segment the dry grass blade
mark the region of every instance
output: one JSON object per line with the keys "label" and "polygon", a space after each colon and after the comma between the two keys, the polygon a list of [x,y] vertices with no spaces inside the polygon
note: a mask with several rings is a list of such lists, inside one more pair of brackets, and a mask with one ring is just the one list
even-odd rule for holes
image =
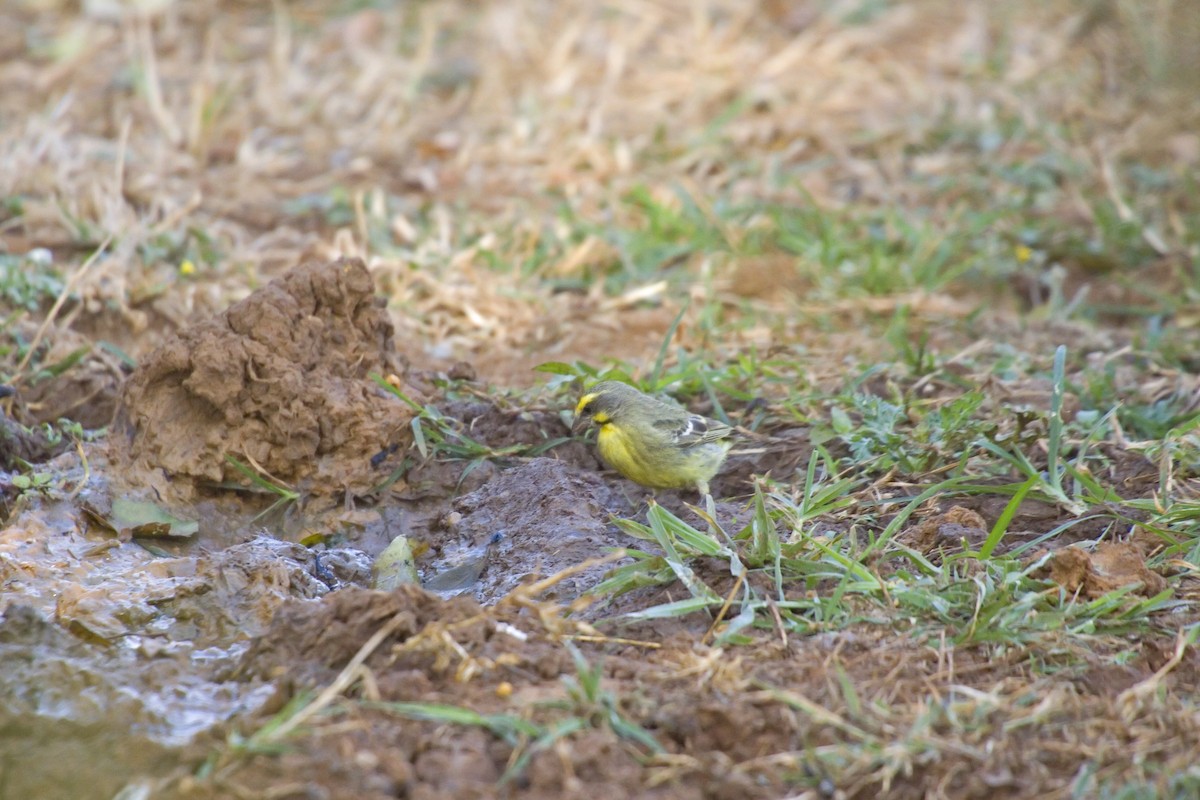
{"label": "dry grass blade", "polygon": [[622,560],[628,556],[622,548],[601,557],[591,558],[537,581],[516,587],[512,592],[500,601],[499,605],[536,603],[536,598],[554,586],[569,578],[596,567],[604,566]]}
{"label": "dry grass blade", "polygon": [[268,743],[281,741],[314,716],[330,705],[359,678],[360,670],[366,661],[385,640],[403,623],[410,618],[402,613],[395,616],[377,630],[360,648],[332,682],[326,687],[309,703],[280,725],[267,733],[264,740]]}
{"label": "dry grass blade", "polygon": [[1117,705],[1126,721],[1131,721],[1142,709],[1144,703],[1156,693],[1165,677],[1181,663],[1189,645],[1194,644],[1198,631],[1182,629],[1177,632],[1174,653],[1165,663],[1148,678],[1121,692],[1117,698]]}
{"label": "dry grass blade", "polygon": [[183,141],[183,135],[177,123],[165,106],[150,20],[141,13],[134,16],[134,24],[137,46],[145,72],[145,84],[147,101],[152,115],[167,141],[174,147],[178,147]]}
{"label": "dry grass blade", "polygon": [[631,646],[649,649],[662,649],[662,643],[619,637],[613,637],[600,635],[582,634],[571,634],[563,637],[564,640],[594,643],[594,644]]}
{"label": "dry grass blade", "polygon": [[716,616],[706,632],[701,638],[701,643],[706,644],[710,641],[717,628],[723,620],[733,602],[734,598],[740,590],[745,580],[746,571],[738,572],[737,577]]}
{"label": "dry grass blade", "polygon": [[71,292],[82,277],[101,256],[112,241],[113,235],[109,234],[83,263],[75,269],[56,298],[54,303],[39,327],[25,354],[17,366],[9,383],[14,386],[20,384],[25,377],[24,371],[30,362],[42,340],[60,312]]}
{"label": "dry grass blade", "polygon": [[864,743],[876,742],[877,737],[844,719],[838,714],[808,699],[794,690],[783,690],[760,684],[762,698],[768,698],[782,703],[804,713],[818,723],[830,725]]}

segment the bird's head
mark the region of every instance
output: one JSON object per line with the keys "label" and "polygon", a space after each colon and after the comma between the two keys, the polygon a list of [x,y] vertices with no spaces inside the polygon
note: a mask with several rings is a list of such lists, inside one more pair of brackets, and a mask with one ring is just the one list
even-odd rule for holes
{"label": "bird's head", "polygon": [[621,411],[631,398],[636,397],[637,391],[626,384],[615,381],[604,381],[597,384],[581,396],[576,406],[572,433],[579,434],[591,424],[601,427],[610,423]]}

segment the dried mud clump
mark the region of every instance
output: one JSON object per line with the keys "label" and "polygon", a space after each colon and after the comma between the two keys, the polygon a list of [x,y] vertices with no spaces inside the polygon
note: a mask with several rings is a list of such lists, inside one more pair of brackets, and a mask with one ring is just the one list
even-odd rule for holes
{"label": "dried mud clump", "polygon": [[954,506],[943,513],[922,520],[901,532],[898,540],[924,554],[960,551],[964,541],[974,546],[981,545],[988,535],[988,525],[982,516],[973,510],[959,506]]}
{"label": "dried mud clump", "polygon": [[1149,570],[1139,549],[1130,542],[1101,543],[1092,554],[1078,547],[1066,547],[1055,552],[1047,567],[1041,571],[1070,594],[1081,593],[1089,599],[1097,598],[1123,587],[1136,584],[1135,593],[1145,596],[1152,596],[1164,590],[1168,585],[1163,577]]}
{"label": "dried mud clump", "polygon": [[114,460],[128,459],[128,477],[172,495],[185,494],[200,482],[219,482],[239,478],[225,456],[230,455],[313,496],[365,492],[379,480],[370,465],[371,456],[391,444],[407,445],[409,411],[370,381],[369,374],[404,374],[393,343],[393,329],[382,301],[376,297],[373,279],[361,260],[343,258],[331,263],[305,263],[216,316],[178,332],[145,359],[127,383],[118,420],[128,437],[113,437]]}

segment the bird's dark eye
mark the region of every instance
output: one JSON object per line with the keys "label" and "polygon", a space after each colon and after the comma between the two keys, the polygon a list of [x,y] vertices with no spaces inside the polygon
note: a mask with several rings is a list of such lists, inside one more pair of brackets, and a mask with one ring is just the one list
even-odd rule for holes
{"label": "bird's dark eye", "polygon": [[584,405],[580,412],[581,415],[589,416],[593,414],[595,410],[595,401],[591,401]]}

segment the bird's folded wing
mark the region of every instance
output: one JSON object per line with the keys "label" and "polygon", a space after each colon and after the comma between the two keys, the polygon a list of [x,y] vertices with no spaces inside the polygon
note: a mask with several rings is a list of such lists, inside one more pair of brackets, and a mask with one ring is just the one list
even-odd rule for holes
{"label": "bird's folded wing", "polygon": [[695,414],[691,414],[682,423],[677,419],[664,419],[655,422],[655,426],[668,432],[676,444],[687,446],[711,442],[727,437],[732,431],[731,427],[720,422]]}

